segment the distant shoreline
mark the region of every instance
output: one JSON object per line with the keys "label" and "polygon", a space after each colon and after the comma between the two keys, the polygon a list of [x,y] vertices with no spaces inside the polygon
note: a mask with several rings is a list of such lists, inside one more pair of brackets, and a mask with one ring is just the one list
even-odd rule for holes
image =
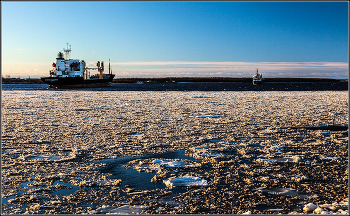
{"label": "distant shoreline", "polygon": [[[113,80],[114,83],[124,83],[147,82],[156,82],[160,83],[171,82],[243,82],[252,83],[252,78],[248,77],[241,78],[225,77],[168,77],[166,78],[118,78]],[[264,82],[343,82],[347,82],[347,78],[346,80],[339,79],[317,78],[264,78]]]}
{"label": "distant shoreline", "polygon": [[[251,83],[253,78],[242,77],[244,78],[222,77],[167,77],[165,78],[117,78],[113,80],[113,83],[136,83],[140,82],[149,83],[158,83],[179,82],[242,82]],[[325,82],[348,82],[348,79],[341,79],[319,78],[290,78],[286,77],[286,78],[280,77],[282,78],[264,78],[264,82],[268,83],[271,82],[310,82],[314,83]],[[42,84],[43,82],[39,79],[31,79],[9,78],[2,78],[2,84],[12,84],[27,83],[36,84],[34,83]]]}

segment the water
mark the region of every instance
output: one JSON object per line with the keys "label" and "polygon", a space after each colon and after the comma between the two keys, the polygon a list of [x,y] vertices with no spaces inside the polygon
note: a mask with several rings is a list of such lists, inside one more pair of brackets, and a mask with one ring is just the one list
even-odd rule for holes
{"label": "water", "polygon": [[34,90],[47,90],[49,89],[49,85],[45,84],[2,84],[2,86],[1,86],[3,91],[12,90],[24,90],[29,91]]}
{"label": "water", "polygon": [[210,84],[186,83],[181,84],[175,83],[140,83],[111,83],[110,87],[92,88],[85,88],[63,89],[56,89],[50,88],[48,84],[2,84],[2,91],[13,90],[20,90],[33,91],[37,90],[60,91],[163,91],[172,90],[176,91],[189,90],[206,90],[207,86],[202,89],[197,89],[202,87],[199,86],[206,85],[212,85]]}
{"label": "water", "polygon": [[[171,82],[165,83],[149,83],[112,83],[110,87],[73,89],[76,91],[87,91],[85,90],[94,91],[318,91],[320,90],[325,91],[330,90],[343,91],[348,90],[348,86],[347,82],[339,82],[335,84],[334,83],[310,82],[301,83],[286,82],[274,83],[270,82],[263,85],[254,85],[250,82],[183,82],[175,83]],[[48,90],[50,86],[47,84],[2,84],[2,90]],[[64,89],[61,90],[50,89],[54,91],[68,91]]]}
{"label": "water", "polygon": [[135,187],[139,190],[145,190],[162,189],[166,187],[164,183],[152,183],[151,180],[154,177],[155,173],[138,172],[137,170],[133,169],[127,169],[122,166],[126,165],[129,161],[137,159],[159,158],[172,159],[186,159],[194,161],[196,159],[191,157],[184,155],[184,150],[177,151],[173,151],[152,155],[136,157],[122,157],[115,159],[106,159],[99,161],[94,161],[97,163],[107,163],[106,167],[103,168],[99,171],[103,172],[107,172],[112,174],[111,178],[118,179],[122,179],[123,185],[127,185]]}
{"label": "water", "polygon": [[97,88],[87,88],[67,89],[56,89],[50,88],[48,84],[2,84],[2,89],[3,91],[10,90],[21,90],[32,91],[39,90],[58,91],[88,91],[86,90],[93,91],[109,91],[118,90],[118,88],[117,87],[121,84],[115,83],[111,83],[113,84],[109,87]]}
{"label": "water", "polygon": [[60,197],[61,198],[63,197],[61,196],[66,196],[72,194],[76,191],[80,189],[80,187],[73,185],[70,183],[58,181],[55,181],[54,184],[55,185],[59,184],[65,186],[69,188],[67,188],[59,189],[59,190],[53,193],[53,195],[56,195]]}
{"label": "water", "polygon": [[177,88],[184,85],[184,84],[177,86],[175,85],[177,84],[172,84],[170,83],[165,85],[160,83],[154,84],[149,84],[129,83],[112,83],[111,86],[107,87],[95,88],[85,88],[63,89],[56,89],[50,88],[48,84],[2,84],[2,89],[3,91],[14,90],[19,90],[34,91],[38,90],[57,91],[132,91],[153,90],[181,90]]}
{"label": "water", "polygon": [[[64,182],[57,180],[51,186],[60,185],[67,187],[68,188],[63,188],[56,191],[54,189],[48,192],[48,193],[52,193],[52,195],[56,195],[61,198],[64,196],[66,196],[72,194],[76,191],[80,189],[78,186],[75,186],[70,183]],[[25,182],[21,183],[21,188],[24,189],[43,189],[48,187],[49,186],[45,184],[42,186],[36,186],[32,185],[32,182]],[[6,203],[7,202],[11,199],[15,198],[17,196],[11,196],[3,198],[2,199],[2,203]],[[23,191],[19,191],[18,194],[24,194],[27,192]]]}

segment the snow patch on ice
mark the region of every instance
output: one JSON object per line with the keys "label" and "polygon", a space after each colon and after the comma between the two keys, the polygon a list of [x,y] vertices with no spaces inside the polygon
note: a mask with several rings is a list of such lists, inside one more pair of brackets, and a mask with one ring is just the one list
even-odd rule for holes
{"label": "snow patch on ice", "polygon": [[338,158],[336,157],[324,157],[320,159],[323,160],[330,161],[334,160],[338,160]]}
{"label": "snow patch on ice", "polygon": [[199,178],[200,177],[190,176],[185,176],[181,177],[172,177],[162,181],[168,186],[166,187],[179,187],[184,186],[205,187],[209,185],[207,181],[207,180]]}
{"label": "snow patch on ice", "polygon": [[109,213],[112,214],[119,214],[123,215],[130,214],[138,214],[142,212],[142,210],[149,208],[146,206],[139,206],[141,205],[135,206],[125,205],[110,211]]}
{"label": "snow patch on ice", "polygon": [[201,116],[196,116],[196,118],[216,118],[219,116],[213,115],[205,115]]}
{"label": "snow patch on ice", "polygon": [[264,189],[259,189],[260,192],[261,190],[261,192],[270,194],[279,195],[292,196],[297,194],[299,192],[295,189],[289,188],[262,188]]}
{"label": "snow patch on ice", "polygon": [[24,155],[20,157],[21,160],[27,162],[60,162],[70,160],[76,158],[76,154],[71,152],[69,155],[34,155],[24,156]]}
{"label": "snow patch on ice", "polygon": [[40,155],[29,159],[29,160],[33,160],[48,161],[57,161],[61,159],[59,156],[55,155]]}
{"label": "snow patch on ice", "polygon": [[186,167],[186,165],[190,165],[189,163],[178,161],[172,161],[164,160],[156,159],[152,161],[153,164],[160,165],[164,165],[166,167],[172,167],[170,168],[177,167]]}
{"label": "snow patch on ice", "polygon": [[310,212],[314,211],[317,207],[316,205],[312,203],[309,203],[305,205],[303,209],[304,212]]}
{"label": "snow patch on ice", "polygon": [[268,159],[260,158],[255,161],[258,163],[266,163],[264,164],[273,163],[289,163],[287,162],[293,163],[297,163],[301,160],[299,156],[289,156],[291,157],[276,158]]}
{"label": "snow patch on ice", "polygon": [[139,134],[135,133],[137,134],[132,134],[128,136],[137,137],[142,137],[143,135],[144,134]]}

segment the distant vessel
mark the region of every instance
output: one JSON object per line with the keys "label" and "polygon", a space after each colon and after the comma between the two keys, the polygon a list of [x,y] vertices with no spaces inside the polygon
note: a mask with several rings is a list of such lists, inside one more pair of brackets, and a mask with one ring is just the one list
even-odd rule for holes
{"label": "distant vessel", "polygon": [[255,75],[253,75],[253,81],[252,81],[254,85],[261,84],[263,83],[262,76],[263,75],[258,73],[258,67]]}
{"label": "distant vessel", "polygon": [[[71,51],[71,46],[68,50],[68,42],[67,44],[67,49],[63,49],[65,53],[65,58],[63,57],[63,53],[59,52],[55,63],[52,64],[53,69],[49,71],[51,72],[49,77],[41,77],[41,79],[44,83],[48,84],[53,88],[80,88],[103,87],[110,86],[111,82],[112,82],[115,75],[111,71],[109,62],[109,74],[103,74],[104,68],[104,63],[99,61],[97,62],[96,67],[86,67],[86,62],[83,60],[79,61],[78,59],[70,59],[69,54]],[[99,73],[91,76],[89,70],[97,70]]]}

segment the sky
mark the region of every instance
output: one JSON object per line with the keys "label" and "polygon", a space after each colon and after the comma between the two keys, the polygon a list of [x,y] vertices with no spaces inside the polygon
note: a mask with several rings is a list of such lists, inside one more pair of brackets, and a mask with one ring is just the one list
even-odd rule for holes
{"label": "sky", "polygon": [[84,60],[90,65],[95,65],[97,61],[104,61],[106,67],[110,58],[112,70],[116,78],[141,77],[249,77],[254,76],[257,67],[264,77],[311,77],[348,79],[348,11],[349,7],[348,2],[141,2],[13,2],[1,1],[1,50],[2,54],[1,71],[3,77],[37,78],[49,75],[52,63],[56,61],[57,54],[67,47],[67,43],[72,46],[71,58]]}

